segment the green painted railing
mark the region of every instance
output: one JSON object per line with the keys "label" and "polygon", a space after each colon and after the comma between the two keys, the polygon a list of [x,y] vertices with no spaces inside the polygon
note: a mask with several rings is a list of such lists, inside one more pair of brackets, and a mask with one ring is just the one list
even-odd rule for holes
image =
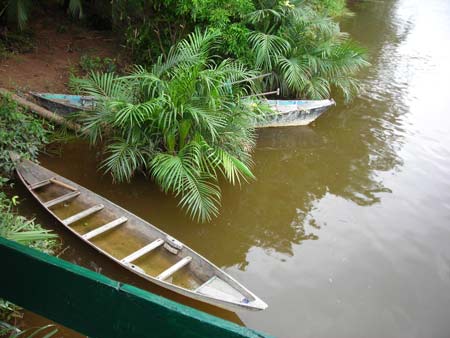
{"label": "green painted railing", "polygon": [[217,338],[224,337],[268,337],[268,336],[161,297],[135,287],[112,280],[103,275],[5,239],[0,237],[0,252],[2,271],[0,278],[0,297],[8,300],[16,304],[90,337],[101,338],[199,337]]}

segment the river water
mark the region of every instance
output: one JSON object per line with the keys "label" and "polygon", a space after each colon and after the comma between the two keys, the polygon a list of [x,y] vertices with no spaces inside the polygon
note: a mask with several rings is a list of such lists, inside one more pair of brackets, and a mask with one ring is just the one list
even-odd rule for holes
{"label": "river water", "polygon": [[[130,184],[114,184],[96,171],[97,153],[80,142],[63,146],[61,157],[41,157],[43,165],[112,200],[176,237],[226,270],[269,304],[268,310],[256,313],[231,313],[190,301],[152,286],[113,264],[66,232],[58,230],[64,239],[64,258],[122,281],[131,283],[244,325],[281,337],[450,337],[450,100],[450,0],[388,0],[384,1],[367,1],[352,8],[356,15],[342,22],[343,28],[368,49],[372,66],[359,75],[363,83],[362,95],[347,106],[337,97],[338,105],[308,127],[261,130],[254,158],[257,181],[238,187],[223,186],[223,200],[220,217],[209,224],[194,224],[178,210],[174,199],[161,193],[156,186],[138,177]],[[56,230],[59,226],[42,212],[22,187],[17,192],[28,200],[21,207],[32,211],[40,222]]]}

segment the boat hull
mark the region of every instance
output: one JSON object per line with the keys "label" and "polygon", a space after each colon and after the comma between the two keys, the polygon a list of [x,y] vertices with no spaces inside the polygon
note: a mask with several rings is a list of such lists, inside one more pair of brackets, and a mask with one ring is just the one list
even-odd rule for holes
{"label": "boat hull", "polygon": [[65,94],[43,93],[38,93],[33,92],[29,93],[34,97],[38,104],[51,111],[65,117],[73,113],[81,111],[91,111],[95,108],[95,103],[92,98],[88,96],[72,95]]}
{"label": "boat hull", "polygon": [[256,128],[276,127],[299,126],[307,125],[314,121],[328,109],[335,104],[334,100],[301,101],[270,100],[267,100],[269,105],[276,113],[267,117],[264,121],[257,124]]}
{"label": "boat hull", "polygon": [[[265,117],[264,121],[255,123],[255,128],[277,127],[296,126],[302,126],[307,125],[314,121],[320,116],[329,108],[335,104],[335,100],[265,100],[275,113]],[[95,102],[93,98],[88,96],[59,94],[45,93],[31,93],[41,105],[49,110],[62,116],[66,116],[79,111],[91,111],[95,109]]]}
{"label": "boat hull", "polygon": [[102,203],[115,213],[126,216],[129,221],[140,226],[144,225],[150,227],[158,237],[167,237],[167,234],[140,218],[110,201],[71,181],[29,161],[23,160],[28,165],[23,167],[16,163],[16,171],[20,180],[41,205],[63,226],[89,245],[118,264],[135,274],[143,278],[164,288],[187,297],[232,311],[241,310],[249,310],[256,311],[265,309],[268,306],[261,300],[230,276],[202,256],[183,244],[183,250],[186,250],[188,254],[196,259],[198,264],[206,269],[213,269],[214,275],[238,288],[241,293],[252,296],[252,300],[249,304],[221,300],[216,298],[201,294],[154,277],[142,271],[133,264],[124,264],[122,260],[96,245],[91,241],[85,239],[79,232],[75,231],[72,227],[68,226],[55,214],[51,208],[46,207],[32,187],[33,182],[30,182],[29,172],[34,170],[33,166],[41,168],[39,174],[33,177],[34,183],[40,182],[45,179],[54,178],[66,185],[75,188],[81,195],[88,196],[90,200]]}

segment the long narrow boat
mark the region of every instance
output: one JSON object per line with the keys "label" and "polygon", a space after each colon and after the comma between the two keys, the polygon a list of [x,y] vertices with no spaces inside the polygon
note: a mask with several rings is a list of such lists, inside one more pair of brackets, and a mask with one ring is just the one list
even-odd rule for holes
{"label": "long narrow boat", "polygon": [[120,265],[134,273],[162,287],[191,298],[233,311],[241,309],[250,310],[262,310],[268,307],[264,302],[225,272],[188,247],[154,226],[108,200],[65,178],[28,160],[19,158],[13,154],[17,174],[22,182],[39,203],[65,227],[85,242]]}
{"label": "long narrow boat", "polygon": [[66,116],[72,113],[80,111],[92,111],[95,107],[95,101],[93,97],[89,96],[74,95],[53,93],[48,93],[30,92],[38,104],[46,108],[51,111],[61,115]]}
{"label": "long narrow boat", "polygon": [[[270,127],[297,126],[306,125],[315,120],[330,107],[335,105],[335,101],[331,99],[329,100],[265,100],[275,113],[271,115],[256,125],[257,128]],[[72,112],[81,111],[90,111],[95,109],[95,102],[93,97],[87,96],[61,94],[43,93],[38,93],[30,92],[40,104],[52,111],[61,115],[66,115]]]}
{"label": "long narrow boat", "polygon": [[275,113],[267,117],[264,122],[257,125],[257,127],[273,127],[298,126],[307,125],[315,120],[327,110],[331,106],[335,105],[335,101],[331,99],[327,100],[268,100],[266,101]]}

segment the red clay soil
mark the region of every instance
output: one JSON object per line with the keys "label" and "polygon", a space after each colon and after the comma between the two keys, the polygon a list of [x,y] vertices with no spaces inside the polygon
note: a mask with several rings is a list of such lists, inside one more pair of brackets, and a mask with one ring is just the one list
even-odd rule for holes
{"label": "red clay soil", "polygon": [[33,52],[24,54],[13,55],[0,61],[0,87],[25,92],[30,90],[44,92],[68,92],[67,83],[69,78],[70,70],[78,67],[79,59],[83,55],[117,58],[118,48],[111,36],[106,33],[89,30],[72,23],[63,26],[46,18],[47,19],[30,24],[35,36],[35,47]]}

